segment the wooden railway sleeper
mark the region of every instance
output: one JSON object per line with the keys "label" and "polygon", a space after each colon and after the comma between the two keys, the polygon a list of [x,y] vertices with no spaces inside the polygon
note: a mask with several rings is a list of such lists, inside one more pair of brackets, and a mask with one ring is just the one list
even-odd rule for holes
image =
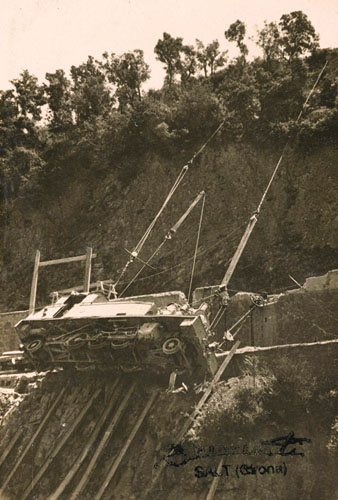
{"label": "wooden railway sleeper", "polygon": [[124,445],[117,457],[113,459],[109,467],[109,471],[98,492],[95,496],[93,500],[100,500],[105,492],[116,472],[118,468],[129,448],[139,429],[150,409],[154,401],[159,393],[154,391],[150,396],[146,405],[140,415],[137,421]]}
{"label": "wooden railway sleeper", "polygon": [[41,433],[47,422],[55,409],[61,400],[66,390],[66,387],[63,387],[57,397],[54,401],[52,405],[48,410],[38,427],[26,446],[23,451],[18,458],[3,484],[0,490],[0,498],[4,498],[4,493],[6,489],[8,484],[28,452],[31,448],[33,444]]}
{"label": "wooden railway sleeper", "polygon": [[[80,498],[79,496],[81,492],[87,483],[90,477],[90,475],[96,465],[99,458],[112,434],[112,433],[119,421],[127,404],[135,389],[136,383],[133,383],[130,387],[118,408],[115,413],[114,413],[110,422],[96,449],[94,454],[85,471],[82,476],[80,481],[69,498],[69,500],[75,500],[76,498]],[[51,497],[47,500],[56,500],[56,498]]]}
{"label": "wooden railway sleeper", "polygon": [[77,416],[66,432],[64,434],[46,459],[44,463],[40,468],[36,475],[32,479],[30,483],[26,489],[21,496],[20,500],[26,500],[26,499],[39,481],[55,458],[71,436],[87,413],[90,408],[101,392],[101,388],[98,388],[88,401],[84,407]]}

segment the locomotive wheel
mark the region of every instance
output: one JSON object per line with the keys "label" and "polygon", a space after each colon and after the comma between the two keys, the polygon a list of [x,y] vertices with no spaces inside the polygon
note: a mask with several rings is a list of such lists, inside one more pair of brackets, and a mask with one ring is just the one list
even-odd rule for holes
{"label": "locomotive wheel", "polygon": [[251,293],[250,298],[254,306],[259,307],[263,307],[264,305],[264,301],[263,297],[257,294],[252,294]]}
{"label": "locomotive wheel", "polygon": [[75,370],[78,371],[89,371],[94,369],[94,365],[92,363],[88,362],[82,362],[84,363],[79,362],[75,364]]}
{"label": "locomotive wheel", "polygon": [[123,349],[129,346],[129,341],[119,340],[121,341],[111,341],[111,343],[110,344],[112,349]]}
{"label": "locomotive wheel", "polygon": [[65,341],[65,345],[67,349],[73,350],[81,348],[86,342],[86,338],[82,335],[77,335]]}
{"label": "locomotive wheel", "polygon": [[127,336],[125,337],[130,337],[132,339],[136,337],[137,335],[137,331],[134,330],[130,331],[126,330],[124,334]]}
{"label": "locomotive wheel", "polygon": [[32,353],[33,353],[39,350],[43,347],[43,343],[42,339],[37,338],[32,340],[25,346],[27,352]]}
{"label": "locomotive wheel", "polygon": [[88,343],[88,348],[91,350],[98,350],[103,348],[107,346],[108,344],[106,338],[102,337],[97,337],[99,338],[91,339]]}
{"label": "locomotive wheel", "polygon": [[182,345],[181,341],[177,338],[169,338],[164,342],[162,346],[162,350],[164,354],[169,355],[175,354],[180,351],[182,350]]}

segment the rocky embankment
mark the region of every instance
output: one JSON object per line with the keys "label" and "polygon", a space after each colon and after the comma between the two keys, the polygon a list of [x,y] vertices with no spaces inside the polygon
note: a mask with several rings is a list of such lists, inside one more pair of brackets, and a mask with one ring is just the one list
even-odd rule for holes
{"label": "rocky embankment", "polygon": [[[337,412],[338,396],[337,372],[338,360],[338,338],[335,308],[338,286],[338,271],[333,271],[325,275],[307,280],[303,287],[280,295],[268,296],[264,307],[252,309],[251,319],[238,335],[242,344],[185,438],[177,443],[180,432],[207,387],[181,386],[177,393],[170,393],[149,374],[141,375],[62,371],[22,381],[2,398],[3,406],[0,434],[0,472],[2,488],[0,497],[7,500],[22,499],[62,499],[77,498],[87,500],[98,498],[122,500],[131,499],[206,499],[217,475],[217,466],[221,471],[214,498],[236,500],[271,499],[271,495],[282,500],[297,498],[325,500],[337,498],[338,418]],[[229,328],[251,305],[248,294],[239,294],[230,301],[225,327]],[[224,353],[218,357],[220,364],[225,357]]]}

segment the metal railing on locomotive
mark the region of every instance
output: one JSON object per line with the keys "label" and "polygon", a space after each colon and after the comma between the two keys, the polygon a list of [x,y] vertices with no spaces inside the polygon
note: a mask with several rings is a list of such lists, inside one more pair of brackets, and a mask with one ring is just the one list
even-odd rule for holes
{"label": "metal railing on locomotive", "polygon": [[44,267],[52,265],[74,262],[81,261],[85,261],[85,269],[83,287],[83,292],[88,293],[90,289],[91,267],[92,263],[92,259],[96,257],[96,254],[93,252],[91,247],[87,247],[85,255],[63,258],[53,260],[45,261],[40,261],[40,251],[36,250],[34,265],[30,297],[29,306],[29,315],[35,312],[36,301],[39,270],[40,267]]}

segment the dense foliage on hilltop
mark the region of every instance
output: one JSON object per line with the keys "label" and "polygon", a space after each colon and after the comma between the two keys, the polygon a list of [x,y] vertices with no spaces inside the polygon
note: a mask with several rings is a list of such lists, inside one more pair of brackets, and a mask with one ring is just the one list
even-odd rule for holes
{"label": "dense foliage on hilltop", "polygon": [[122,167],[130,156],[136,157],[151,147],[164,152],[187,149],[206,138],[222,119],[226,119],[222,140],[242,140],[260,142],[283,140],[295,131],[297,114],[326,59],[328,66],[314,95],[308,105],[304,121],[296,126],[301,129],[300,140],[306,147],[324,135],[329,138],[337,124],[337,87],[336,50],[318,50],[318,38],[312,25],[305,14],[298,11],[282,16],[279,24],[267,22],[257,34],[256,44],[262,48],[263,56],[252,61],[247,60],[248,49],[245,43],[246,28],[244,23],[238,20],[225,31],[225,37],[238,46],[240,56],[229,62],[217,39],[206,46],[198,39],[195,46],[184,45],[182,38],[174,38],[166,32],[153,49],[158,59],[164,64],[166,75],[162,89],[142,92],[142,84],[150,77],[150,69],[144,60],[142,50],[137,50],[120,55],[104,53],[100,61],[90,57],[81,65],[71,67],[69,79],[62,69],[46,75],[46,81],[42,85],[26,69],[18,78],[11,81],[13,89],[0,91],[0,172],[3,189],[2,196],[8,200],[27,190],[34,190],[57,177],[81,168],[102,172],[115,168],[124,179],[134,173],[130,167],[126,173]]}

